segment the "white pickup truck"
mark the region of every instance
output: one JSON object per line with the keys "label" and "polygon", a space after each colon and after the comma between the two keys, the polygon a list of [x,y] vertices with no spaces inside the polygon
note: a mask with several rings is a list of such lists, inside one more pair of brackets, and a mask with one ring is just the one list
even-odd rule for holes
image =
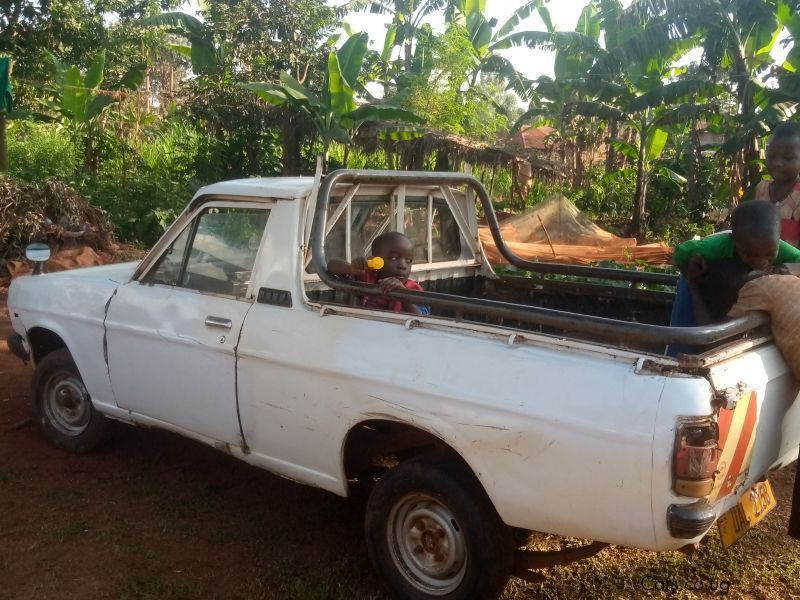
{"label": "white pickup truck", "polygon": [[[345,496],[358,487],[370,491],[364,525],[371,559],[395,598],[496,598],[511,575],[594,554],[609,543],[661,551],[678,549],[698,542],[718,519],[724,543],[731,544],[775,504],[766,476],[795,459],[800,441],[798,386],[765,329],[762,315],[702,328],[667,328],[672,292],[647,289],[642,284],[675,285],[671,275],[529,262],[511,253],[503,242],[487,193],[475,178],[460,174],[338,170],[324,177],[236,180],[204,187],[143,261],[14,279],[8,301],[15,334],[8,343],[20,357],[36,361],[34,412],[47,439],[78,453],[90,450],[107,438],[109,419],[173,430],[288,478]],[[351,258],[369,254],[371,242],[384,231],[403,231],[416,245],[412,277],[426,290],[391,292],[397,298],[431,306],[430,316],[367,309],[359,298],[377,288],[328,274],[326,257]],[[595,540],[585,547],[552,554],[515,550],[513,528]],[[481,202],[497,248],[528,277],[496,277],[479,245],[476,202]],[[667,356],[667,344],[692,344],[697,352]]]}

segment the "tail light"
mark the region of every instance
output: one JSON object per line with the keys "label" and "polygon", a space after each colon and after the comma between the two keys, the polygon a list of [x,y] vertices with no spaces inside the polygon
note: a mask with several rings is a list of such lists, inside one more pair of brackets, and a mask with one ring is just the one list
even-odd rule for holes
{"label": "tail light", "polygon": [[676,438],[674,464],[674,491],[680,495],[699,498],[709,495],[714,485],[714,480],[721,452],[718,444],[719,434],[716,422],[708,418],[698,420],[684,421],[679,424]]}

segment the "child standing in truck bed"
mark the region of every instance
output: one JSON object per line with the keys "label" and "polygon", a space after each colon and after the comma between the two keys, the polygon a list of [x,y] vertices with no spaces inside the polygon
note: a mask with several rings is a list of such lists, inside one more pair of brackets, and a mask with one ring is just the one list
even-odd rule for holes
{"label": "child standing in truck bed", "polygon": [[[374,239],[371,249],[373,257],[380,257],[384,264],[377,270],[369,268],[367,257],[359,257],[351,263],[337,259],[330,259],[327,266],[329,272],[335,275],[351,277],[357,281],[368,283],[377,283],[383,294],[396,290],[424,291],[419,284],[409,278],[413,261],[413,244],[406,236],[398,232],[387,232]],[[363,307],[396,312],[406,312],[421,315],[430,315],[430,308],[426,305],[420,305],[383,295],[369,295],[364,297]]]}

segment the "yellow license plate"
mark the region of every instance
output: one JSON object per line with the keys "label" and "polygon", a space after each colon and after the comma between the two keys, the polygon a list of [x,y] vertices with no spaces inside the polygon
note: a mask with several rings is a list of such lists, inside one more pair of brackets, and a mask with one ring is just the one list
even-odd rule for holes
{"label": "yellow license plate", "polygon": [[738,504],[729,510],[717,520],[717,524],[723,548],[728,548],[746,534],[748,530],[758,523],[776,506],[776,502],[773,491],[769,482],[765,481],[757,483],[744,493]]}

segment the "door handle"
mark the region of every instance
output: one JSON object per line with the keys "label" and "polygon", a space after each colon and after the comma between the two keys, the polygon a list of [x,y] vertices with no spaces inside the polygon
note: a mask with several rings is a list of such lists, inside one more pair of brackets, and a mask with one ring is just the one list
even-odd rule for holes
{"label": "door handle", "polygon": [[232,329],[232,321],[221,317],[211,316],[207,316],[205,320],[205,325],[212,327],[218,327],[228,329]]}

